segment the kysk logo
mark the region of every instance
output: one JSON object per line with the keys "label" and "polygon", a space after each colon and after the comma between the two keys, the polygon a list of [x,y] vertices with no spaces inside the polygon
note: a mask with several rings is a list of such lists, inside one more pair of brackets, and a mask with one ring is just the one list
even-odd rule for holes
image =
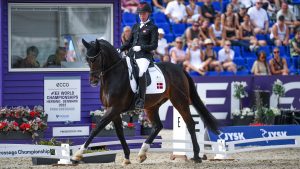
{"label": "kysk logo", "polygon": [[64,119],[69,118],[69,115],[56,115],[56,118],[59,119]]}
{"label": "kysk logo", "polygon": [[218,135],[218,138],[226,141],[232,141],[245,140],[244,133],[245,132],[234,132],[230,133],[220,133],[222,134]]}
{"label": "kysk logo", "polygon": [[[259,130],[263,133],[261,134],[263,138],[267,138],[282,137],[287,136],[287,131],[266,131],[265,129],[261,129]],[[268,143],[268,140],[265,141]]]}

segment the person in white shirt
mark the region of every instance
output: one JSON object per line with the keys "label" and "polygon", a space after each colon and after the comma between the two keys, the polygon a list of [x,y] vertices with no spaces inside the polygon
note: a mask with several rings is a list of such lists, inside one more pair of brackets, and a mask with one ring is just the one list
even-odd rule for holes
{"label": "person in white shirt", "polygon": [[186,6],[184,4],[184,0],[175,0],[168,3],[166,8],[165,13],[169,19],[171,23],[186,23],[187,19]]}
{"label": "person in white shirt", "polygon": [[271,31],[270,38],[276,46],[278,46],[285,45],[285,46],[289,45],[289,29],[287,25],[285,23],[285,18],[282,14],[278,19],[276,24],[274,24]]}
{"label": "person in white shirt", "polygon": [[218,60],[220,61],[224,71],[225,70],[232,72],[236,72],[237,71],[236,66],[236,65],[233,61],[235,53],[231,48],[231,42],[229,41],[225,41],[225,45],[224,46],[218,53]]}
{"label": "person in white shirt", "polygon": [[266,34],[268,33],[269,25],[269,21],[267,13],[262,7],[263,0],[256,0],[255,6],[251,7],[248,11],[248,15],[250,16],[251,21],[254,26],[254,33],[257,34]]}
{"label": "person in white shirt", "polygon": [[204,60],[204,56],[202,52],[201,48],[199,44],[199,39],[197,38],[195,38],[189,46],[186,51],[186,61],[184,61],[184,66],[186,71],[188,72],[191,70],[198,72],[199,74],[203,76],[208,69],[209,60],[205,61]]}
{"label": "person in white shirt", "polygon": [[300,22],[298,21],[297,20],[295,15],[290,9],[289,11],[288,3],[284,1],[283,0],[281,7],[281,8],[277,13],[276,17],[278,20],[279,16],[283,15],[285,19],[285,23],[291,28],[297,27],[300,26]]}
{"label": "person in white shirt", "polygon": [[164,31],[162,28],[159,28],[158,31],[159,35],[158,42],[158,46],[156,50],[154,51],[155,55],[154,56],[155,58],[159,58],[160,60],[160,61],[164,62],[168,62],[169,60],[168,50],[168,46],[169,46],[166,39],[164,37],[165,32]]}

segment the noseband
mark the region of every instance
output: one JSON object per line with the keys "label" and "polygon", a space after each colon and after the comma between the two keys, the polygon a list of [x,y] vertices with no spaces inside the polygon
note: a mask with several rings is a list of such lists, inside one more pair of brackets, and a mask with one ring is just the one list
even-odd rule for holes
{"label": "noseband", "polygon": [[[101,81],[102,85],[103,83],[103,78],[107,72],[108,72],[118,65],[118,64],[122,62],[123,59],[121,59],[117,62],[111,65],[111,66],[104,70],[104,61],[102,60],[105,60],[101,58],[100,63],[101,65],[101,69],[99,70],[94,71],[90,71],[90,74],[100,74],[97,77],[102,80]],[[90,61],[93,63],[98,56],[101,55],[102,51],[101,53],[101,48],[98,53],[96,55],[92,56],[87,55],[85,56],[89,59],[91,59]]]}

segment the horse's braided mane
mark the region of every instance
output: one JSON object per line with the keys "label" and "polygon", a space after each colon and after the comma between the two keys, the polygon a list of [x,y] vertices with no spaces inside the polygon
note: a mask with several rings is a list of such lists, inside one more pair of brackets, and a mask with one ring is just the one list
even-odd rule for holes
{"label": "horse's braided mane", "polygon": [[119,54],[115,48],[113,48],[115,47],[111,45],[108,41],[101,39],[99,41],[101,45],[105,46],[107,48],[111,51],[113,55],[118,56],[119,56]]}

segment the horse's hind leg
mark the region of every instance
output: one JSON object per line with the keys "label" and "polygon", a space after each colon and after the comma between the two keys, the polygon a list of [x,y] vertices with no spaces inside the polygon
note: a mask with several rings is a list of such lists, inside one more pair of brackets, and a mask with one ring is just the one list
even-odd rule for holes
{"label": "horse's hind leg", "polygon": [[174,90],[172,94],[172,97],[170,98],[171,102],[173,105],[178,111],[182,117],[186,124],[188,130],[191,136],[191,140],[192,140],[194,156],[191,160],[192,160],[197,163],[201,163],[202,161],[203,160],[199,157],[200,149],[200,148],[198,144],[195,129],[195,123],[191,115],[189,107],[189,100],[186,95],[179,91]]}
{"label": "horse's hind leg", "polygon": [[139,159],[140,164],[141,163],[146,160],[147,156],[146,157],[146,153],[150,147],[150,144],[152,144],[154,140],[160,131],[163,127],[158,113],[159,107],[154,107],[156,108],[151,108],[144,111],[147,113],[148,120],[149,119],[152,124],[153,127],[151,133],[143,144],[140,150],[138,155]]}
{"label": "horse's hind leg", "polygon": [[125,138],[124,135],[122,124],[122,120],[120,116],[117,116],[113,121],[116,131],[118,137],[120,141],[123,148],[124,154],[125,155],[125,159],[123,161],[123,165],[127,165],[132,163],[130,161],[129,158],[130,154],[130,150],[127,143]]}

